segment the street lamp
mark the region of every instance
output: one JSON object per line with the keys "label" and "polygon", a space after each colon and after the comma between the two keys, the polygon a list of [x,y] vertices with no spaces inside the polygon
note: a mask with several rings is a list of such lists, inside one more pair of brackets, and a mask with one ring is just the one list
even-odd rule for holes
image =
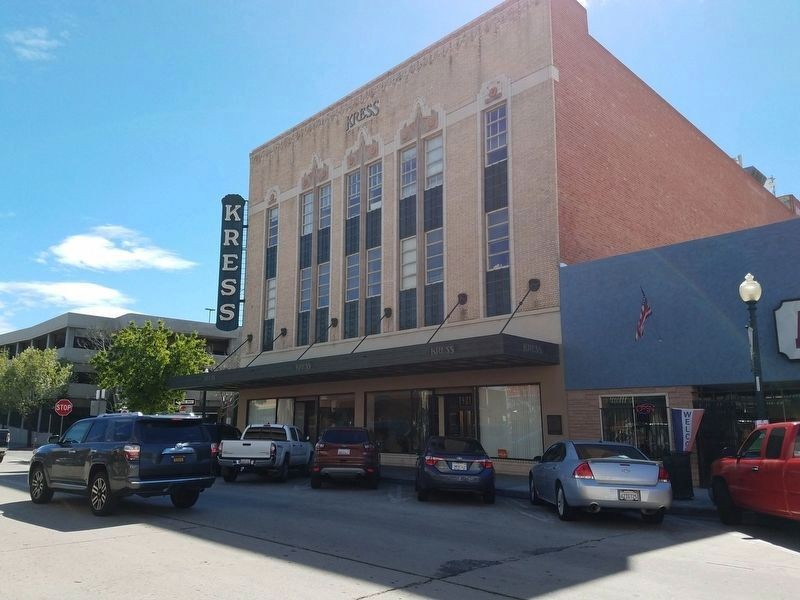
{"label": "street lamp", "polygon": [[749,317],[749,326],[752,338],[751,343],[751,347],[752,369],[755,380],[756,418],[757,421],[768,421],[765,399],[762,387],[762,378],[757,327],[756,305],[761,296],[762,290],[760,285],[754,278],[752,274],[748,273],[739,287],[739,294],[743,302],[748,305]]}

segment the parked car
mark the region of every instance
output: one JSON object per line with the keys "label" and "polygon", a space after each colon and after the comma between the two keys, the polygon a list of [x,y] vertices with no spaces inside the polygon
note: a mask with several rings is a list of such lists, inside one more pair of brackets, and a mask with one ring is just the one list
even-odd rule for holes
{"label": "parked car", "polygon": [[547,502],[555,505],[560,520],[571,520],[579,508],[595,514],[603,509],[627,509],[640,511],[643,520],[649,523],[661,523],[672,502],[672,491],[668,473],[661,463],[649,459],[635,447],[621,443],[590,441],[564,441],[551,445],[543,456],[534,458],[535,463],[529,473],[529,490],[531,503],[536,504]]}
{"label": "parked car", "polygon": [[10,444],[11,436],[9,429],[0,429],[0,462],[2,462],[4,458]]}
{"label": "parked car", "polygon": [[415,487],[419,502],[428,500],[430,492],[440,490],[479,493],[486,504],[492,504],[495,500],[495,473],[493,463],[479,442],[475,439],[438,436],[429,438],[423,451],[418,457],[415,481]]}
{"label": "parked car", "polygon": [[[214,454],[218,453],[220,443],[224,440],[236,440],[240,439],[242,434],[240,430],[234,426],[222,423],[203,423],[203,427],[208,431],[211,441]],[[212,460],[212,466],[213,472],[218,477],[221,473],[221,469],[217,460]]]}
{"label": "parked car", "polygon": [[712,462],[710,495],[724,524],[736,524],[741,521],[743,509],[800,521],[800,422],[784,422],[760,426],[751,433],[737,452],[725,451],[729,455]]}
{"label": "parked car", "polygon": [[218,460],[224,480],[228,482],[234,482],[240,472],[252,472],[275,475],[280,481],[287,481],[290,468],[300,468],[307,474],[310,468],[313,452],[311,443],[304,438],[299,429],[293,426],[267,423],[247,426],[239,440],[222,440],[219,445]]}
{"label": "parked car", "polygon": [[317,489],[321,487],[323,478],[337,479],[344,478],[363,480],[373,489],[378,488],[380,477],[380,450],[367,429],[359,427],[333,427],[324,431],[315,447],[310,482],[312,488]]}
{"label": "parked car", "polygon": [[53,436],[50,443],[35,449],[29,471],[29,488],[31,500],[37,504],[49,503],[55,491],[88,495],[90,509],[96,515],[110,515],[121,496],[137,495],[145,497],[168,495],[176,508],[189,508],[195,504],[201,492],[215,483],[211,470],[212,450],[210,439],[200,419],[164,416],[145,416],[138,413],[119,414],[115,413],[76,421],[61,437]]}

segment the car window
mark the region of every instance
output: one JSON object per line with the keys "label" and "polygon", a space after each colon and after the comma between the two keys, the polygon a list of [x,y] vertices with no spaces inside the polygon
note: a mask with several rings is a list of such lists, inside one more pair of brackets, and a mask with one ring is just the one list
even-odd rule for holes
{"label": "car window", "polygon": [[485,454],[484,449],[477,440],[464,438],[450,438],[439,436],[431,437],[428,444],[429,451],[434,452],[473,454]]}
{"label": "car window", "polygon": [[577,454],[580,459],[585,459],[621,458],[628,459],[647,460],[646,456],[636,448],[632,446],[620,444],[599,444],[581,443],[579,444],[574,444]]}
{"label": "car window", "polygon": [[766,459],[777,459],[781,457],[781,452],[786,433],[786,428],[773,428],[768,438],[765,456]]}
{"label": "car window", "polygon": [[321,439],[322,442],[337,444],[352,444],[367,443],[369,440],[366,430],[354,429],[329,429],[324,432]]}
{"label": "car window", "polygon": [[112,421],[107,430],[107,440],[114,442],[125,442],[130,440],[132,436],[133,422],[131,419],[120,419]]}
{"label": "car window", "polygon": [[85,443],[93,443],[106,441],[105,440],[106,431],[110,422],[105,419],[98,419],[93,423],[89,432],[85,439]]}
{"label": "car window", "polygon": [[304,439],[301,431],[297,428],[293,428],[295,433],[296,438],[298,441],[302,441]]}
{"label": "car window", "polygon": [[740,453],[741,456],[745,458],[759,458],[761,454],[761,450],[764,439],[766,437],[766,433],[763,429],[754,432],[749,436],[742,446]]}
{"label": "car window", "polygon": [[264,440],[283,441],[287,440],[287,436],[286,431],[282,428],[260,427],[255,428],[251,427],[245,433],[243,439],[248,440]]}
{"label": "car window", "polygon": [[558,448],[557,449],[558,443],[549,448],[544,454],[542,458],[541,462],[553,462],[557,454]]}
{"label": "car window", "polygon": [[796,458],[800,458],[800,429],[798,429],[797,436],[795,440],[794,453],[794,457]]}
{"label": "car window", "polygon": [[174,444],[180,442],[202,442],[211,440],[208,433],[202,426],[199,420],[177,419],[152,421],[144,420],[137,422],[138,438],[144,443],[163,443]]}
{"label": "car window", "polygon": [[566,456],[566,446],[562,443],[557,443],[556,446],[556,452],[553,460],[556,462],[560,462],[564,460]]}
{"label": "car window", "polygon": [[63,442],[68,443],[81,443],[86,434],[93,423],[93,420],[84,420],[76,423],[66,431],[62,439]]}

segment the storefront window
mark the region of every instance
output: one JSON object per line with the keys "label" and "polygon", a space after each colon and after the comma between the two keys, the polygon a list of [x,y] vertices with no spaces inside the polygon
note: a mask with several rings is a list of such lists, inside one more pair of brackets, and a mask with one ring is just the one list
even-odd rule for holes
{"label": "storefront window", "polygon": [[353,395],[349,394],[345,395],[341,395],[319,396],[319,430],[321,434],[327,427],[339,426],[354,426],[355,404]]}
{"label": "storefront window", "polygon": [[250,400],[248,403],[248,425],[252,424],[275,423],[277,414],[277,399],[265,399],[261,400]]}
{"label": "storefront window", "polygon": [[650,395],[646,396],[610,396],[601,398],[603,440],[629,444],[635,446],[650,458],[660,460],[670,450],[669,431],[667,412],[666,397],[662,395]]}
{"label": "storefront window", "polygon": [[496,386],[479,388],[479,401],[480,441],[490,456],[498,457],[530,460],[543,453],[543,439],[540,390],[538,385],[521,385],[517,386]]}
{"label": "storefront window", "polygon": [[381,442],[382,452],[411,454],[419,452],[429,436],[438,433],[438,413],[434,404],[439,401],[434,398],[431,391],[421,390],[406,390],[404,391],[383,392],[367,394],[367,405],[368,425],[374,432],[376,441]]}
{"label": "storefront window", "polygon": [[294,416],[294,399],[290,398],[281,398],[278,400],[277,413],[277,423],[282,424],[292,424]]}

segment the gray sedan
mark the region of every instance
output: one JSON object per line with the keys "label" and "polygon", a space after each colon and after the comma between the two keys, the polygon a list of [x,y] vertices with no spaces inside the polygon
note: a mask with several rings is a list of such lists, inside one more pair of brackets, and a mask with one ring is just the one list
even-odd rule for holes
{"label": "gray sedan", "polygon": [[529,478],[530,501],[534,504],[545,502],[555,504],[560,520],[571,520],[575,515],[576,510],[581,509],[594,513],[604,509],[630,509],[639,510],[644,521],[659,524],[672,501],[672,490],[667,471],[659,462],[649,460],[641,451],[630,445],[608,442],[586,441],[565,441],[554,444],[540,457],[535,457],[536,464],[530,469]]}

